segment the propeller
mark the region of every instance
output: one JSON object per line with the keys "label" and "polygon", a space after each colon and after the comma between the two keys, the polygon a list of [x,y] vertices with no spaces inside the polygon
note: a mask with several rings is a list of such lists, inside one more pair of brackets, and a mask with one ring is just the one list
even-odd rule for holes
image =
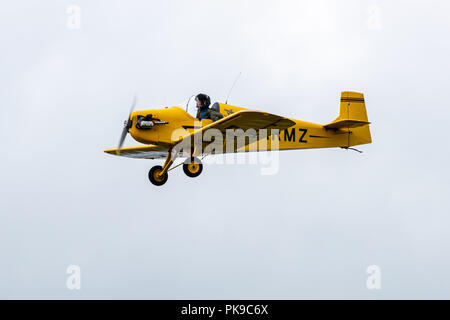
{"label": "propeller", "polygon": [[138,95],[134,94],[130,110],[127,120],[125,120],[124,125],[121,136],[119,142],[117,150],[117,154],[120,154],[120,152],[127,134],[131,126],[131,120],[130,118],[133,111],[136,105],[137,101],[137,96]]}

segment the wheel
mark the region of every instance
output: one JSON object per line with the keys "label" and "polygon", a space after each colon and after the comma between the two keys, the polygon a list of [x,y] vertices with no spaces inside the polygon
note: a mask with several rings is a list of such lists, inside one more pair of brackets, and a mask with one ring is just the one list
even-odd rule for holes
{"label": "wheel", "polygon": [[190,177],[196,177],[200,175],[202,171],[203,167],[203,165],[199,159],[195,157],[191,158],[186,159],[183,165],[183,170],[186,175]]}
{"label": "wheel", "polygon": [[162,166],[155,166],[150,169],[148,176],[151,183],[157,186],[160,186],[166,183],[168,179],[168,175],[167,171],[161,178],[159,175],[162,171]]}

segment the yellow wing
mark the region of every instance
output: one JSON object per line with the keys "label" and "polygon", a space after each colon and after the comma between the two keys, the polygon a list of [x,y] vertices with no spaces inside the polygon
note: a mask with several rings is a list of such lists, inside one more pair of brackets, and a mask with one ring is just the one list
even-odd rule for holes
{"label": "yellow wing", "polygon": [[[258,129],[267,129],[267,133],[270,134],[270,130],[276,129],[283,130],[295,125],[295,122],[287,118],[265,112],[246,110],[241,110],[230,115],[222,119],[202,127],[179,139],[175,144],[178,145],[188,142],[194,145],[196,144],[195,136],[204,134],[209,129],[214,129],[219,130],[222,134],[223,141],[225,141],[227,129],[241,129],[248,135],[245,131],[249,129],[254,129],[256,132],[256,140],[262,139],[260,138]],[[202,149],[211,142],[208,141],[202,141],[203,143]]]}
{"label": "yellow wing", "polygon": [[272,114],[264,112],[247,110],[243,110],[232,114],[231,115],[213,123],[202,128],[204,130],[211,128],[216,128],[223,132],[227,129],[237,129],[237,128],[245,130],[252,128],[256,130],[261,129],[280,129],[280,130],[288,128],[295,124],[295,122],[287,118]]}
{"label": "yellow wing", "polygon": [[167,156],[168,148],[162,146],[154,145],[143,145],[141,146],[123,147],[120,152],[120,154],[117,153],[117,148],[113,148],[104,150],[105,153],[132,158],[149,159],[153,159],[164,158]]}

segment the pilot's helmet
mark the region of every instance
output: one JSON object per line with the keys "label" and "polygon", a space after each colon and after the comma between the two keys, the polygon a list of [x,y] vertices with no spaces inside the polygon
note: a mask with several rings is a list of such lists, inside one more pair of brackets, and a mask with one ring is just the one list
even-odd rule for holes
{"label": "pilot's helmet", "polygon": [[208,95],[201,93],[196,96],[196,101],[200,101],[202,107],[209,107],[210,103],[210,97]]}

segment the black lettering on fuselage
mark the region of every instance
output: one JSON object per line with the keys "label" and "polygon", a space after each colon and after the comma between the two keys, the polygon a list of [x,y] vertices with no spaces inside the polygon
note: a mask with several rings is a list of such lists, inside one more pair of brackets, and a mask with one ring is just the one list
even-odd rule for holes
{"label": "black lettering on fuselage", "polygon": [[[289,134],[288,128],[284,130],[284,141],[290,141],[295,142],[296,140],[296,136],[295,132],[296,132],[295,128],[292,128]],[[307,143],[307,140],[304,139],[306,135],[307,131],[307,129],[298,128],[300,136],[298,142],[303,143]]]}
{"label": "black lettering on fuselage", "polygon": [[288,132],[288,129],[285,129],[284,132],[284,141],[293,141],[297,140],[295,138],[295,128],[292,128],[290,135]]}
{"label": "black lettering on fuselage", "polygon": [[299,131],[302,132],[302,133],[299,140],[300,143],[307,143],[307,140],[302,139],[305,137],[305,136],[307,132],[307,129],[303,129],[299,128]]}

